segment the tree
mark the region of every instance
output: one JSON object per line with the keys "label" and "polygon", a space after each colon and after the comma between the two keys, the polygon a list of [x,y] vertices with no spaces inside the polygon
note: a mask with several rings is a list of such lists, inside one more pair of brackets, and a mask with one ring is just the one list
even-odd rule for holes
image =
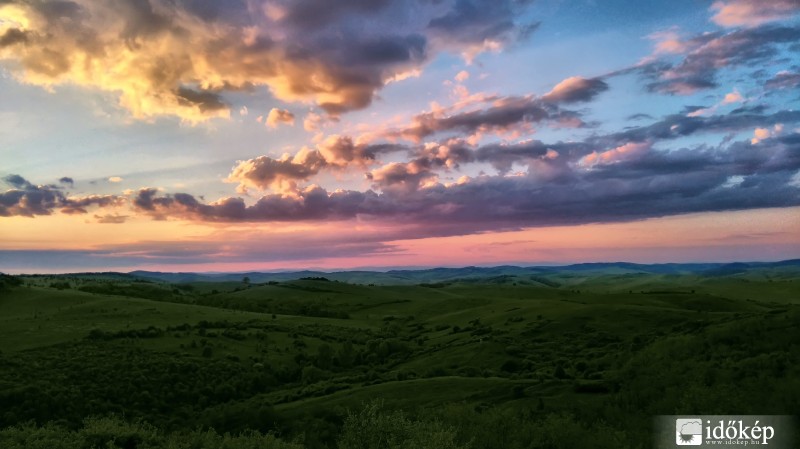
{"label": "tree", "polygon": [[316,366],[324,370],[329,370],[331,367],[334,353],[331,347],[327,344],[322,344],[318,349],[316,359]]}

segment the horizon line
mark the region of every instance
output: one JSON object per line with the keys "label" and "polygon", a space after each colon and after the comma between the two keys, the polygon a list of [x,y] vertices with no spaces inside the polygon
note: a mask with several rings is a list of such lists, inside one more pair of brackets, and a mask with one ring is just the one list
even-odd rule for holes
{"label": "horizon line", "polygon": [[220,275],[243,274],[285,274],[307,272],[315,272],[327,274],[359,272],[386,273],[393,271],[422,271],[438,269],[455,269],[478,268],[487,269],[504,267],[525,268],[564,268],[581,265],[626,265],[649,266],[688,265],[716,265],[751,264],[765,265],[799,261],[800,257],[795,258],[765,261],[746,260],[727,262],[714,261],[698,262],[671,262],[645,263],[622,261],[588,262],[580,262],[559,264],[555,263],[551,264],[544,263],[519,265],[513,264],[483,265],[471,265],[399,266],[361,267],[334,269],[326,269],[319,267],[312,267],[297,269],[214,271],[165,271],[140,269],[128,271],[86,271],[64,272],[31,272],[9,273],[0,271],[0,274],[15,276],[48,275],[114,274],[122,274],[129,275],[138,272],[173,274]]}

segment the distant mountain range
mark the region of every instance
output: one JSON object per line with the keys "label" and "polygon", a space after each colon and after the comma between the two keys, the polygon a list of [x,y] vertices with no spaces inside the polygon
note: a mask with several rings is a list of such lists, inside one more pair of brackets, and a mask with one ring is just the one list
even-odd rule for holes
{"label": "distant mountain range", "polygon": [[565,274],[572,273],[584,275],[593,274],[597,275],[648,274],[693,274],[711,277],[735,275],[755,270],[769,270],[783,268],[800,270],[800,259],[775,262],[719,263],[693,263],[639,264],[622,262],[600,263],[586,263],[563,266],[536,266],[526,267],[514,266],[443,268],[408,270],[368,271],[363,270],[326,272],[322,271],[266,272],[214,273],[134,271],[127,274],[139,278],[176,283],[201,282],[241,282],[245,277],[252,283],[280,282],[308,278],[323,278],[333,281],[368,284],[396,285],[441,282],[480,280],[503,277],[547,275],[559,273]]}

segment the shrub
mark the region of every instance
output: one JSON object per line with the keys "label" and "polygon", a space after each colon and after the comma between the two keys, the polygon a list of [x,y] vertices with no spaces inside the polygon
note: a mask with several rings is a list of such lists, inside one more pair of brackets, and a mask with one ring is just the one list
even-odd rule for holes
{"label": "shrub", "polygon": [[345,420],[338,443],[338,449],[405,449],[409,448],[422,449],[458,449],[464,447],[456,443],[456,430],[437,421],[415,421],[408,418],[400,411],[389,412],[382,410],[382,405],[378,402],[373,402],[365,406],[359,413],[350,413]]}

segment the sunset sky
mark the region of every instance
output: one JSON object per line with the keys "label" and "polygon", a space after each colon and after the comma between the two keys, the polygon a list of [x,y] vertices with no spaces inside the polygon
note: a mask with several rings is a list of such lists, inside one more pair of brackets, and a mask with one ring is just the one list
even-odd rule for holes
{"label": "sunset sky", "polygon": [[126,271],[140,269],[171,271],[234,271],[314,268],[331,269],[518,264],[529,265],[603,261],[663,262],[780,260],[800,257],[800,3],[796,0],[534,0],[0,0],[0,272]]}

